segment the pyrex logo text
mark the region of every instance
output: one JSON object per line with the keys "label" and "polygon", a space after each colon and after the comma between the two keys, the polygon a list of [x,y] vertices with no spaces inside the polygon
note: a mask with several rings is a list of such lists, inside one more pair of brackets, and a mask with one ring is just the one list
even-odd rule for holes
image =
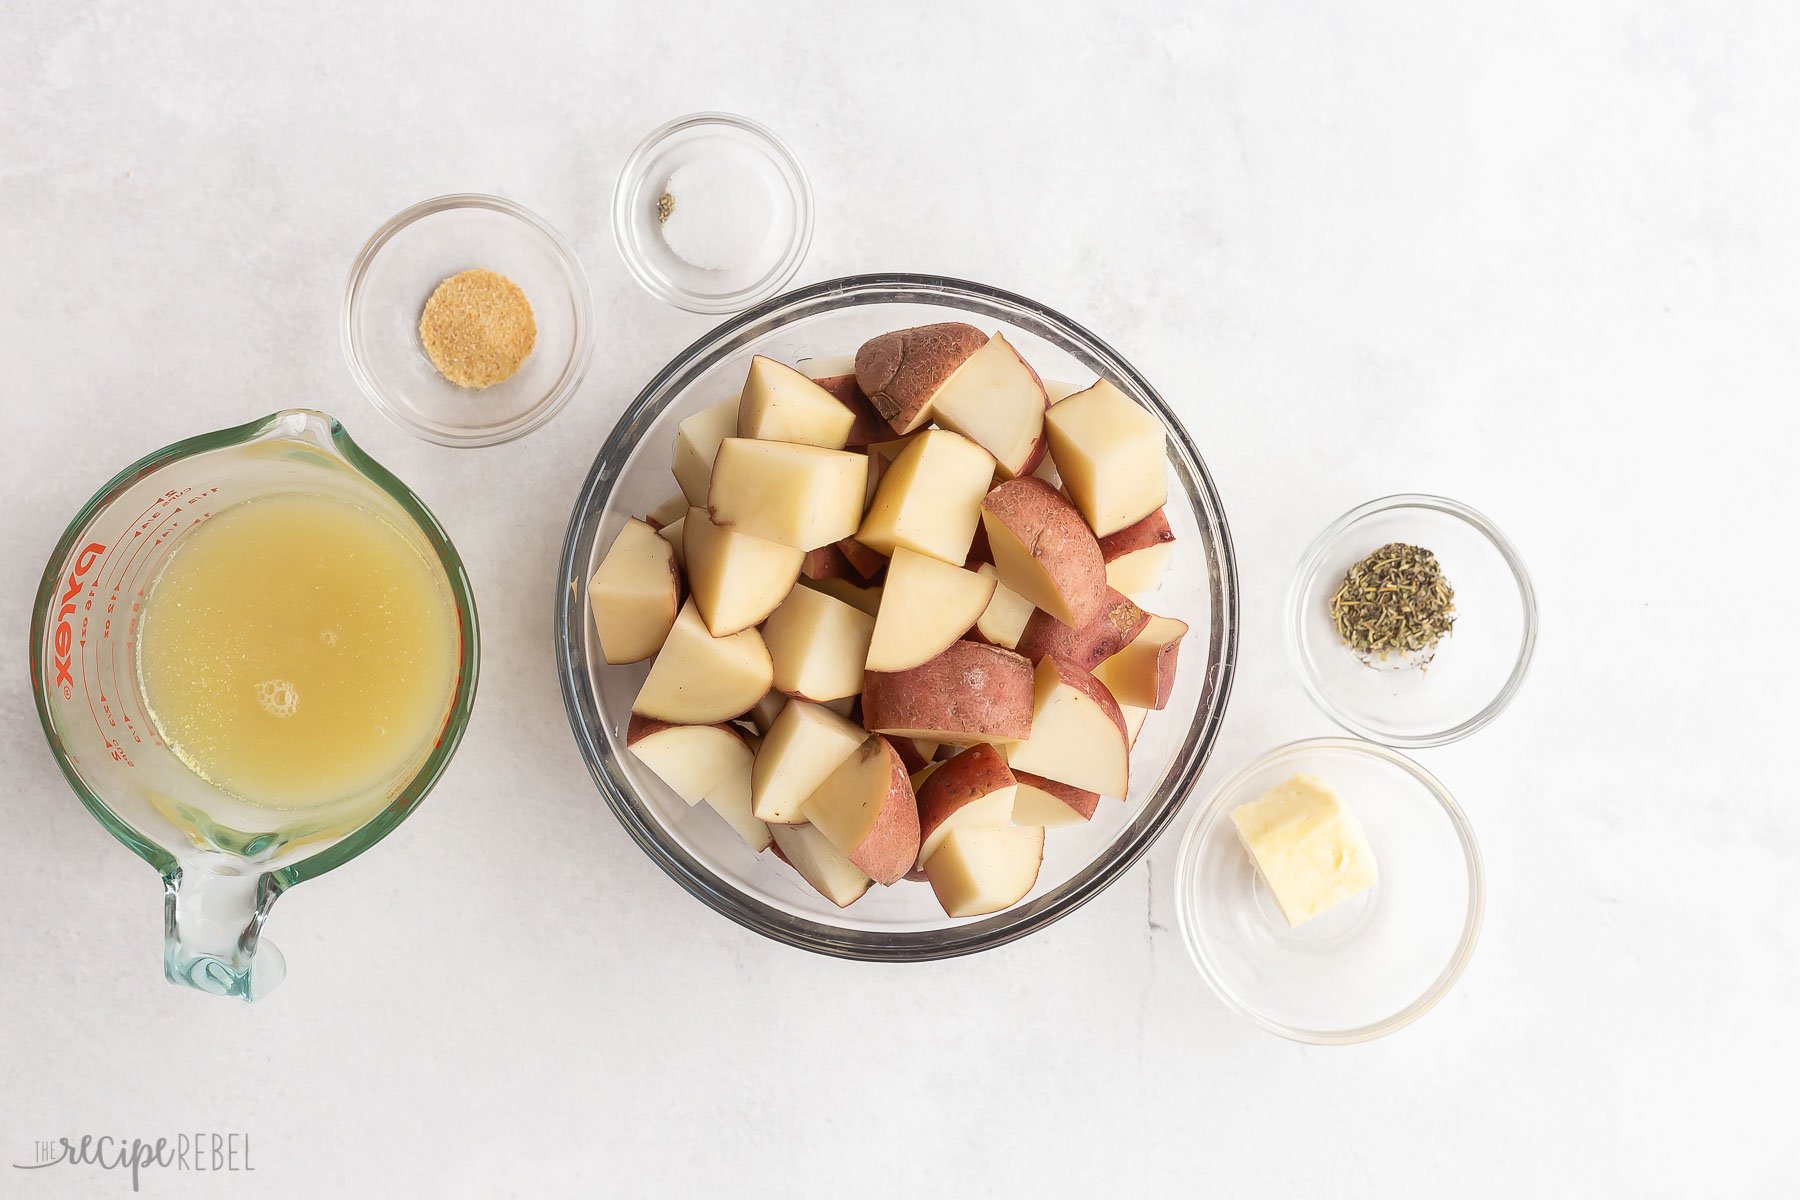
{"label": "pyrex logo text", "polygon": [[55,673],[55,684],[61,688],[65,699],[72,698],[73,687],[71,650],[74,642],[73,631],[70,619],[75,611],[75,598],[81,590],[81,578],[105,550],[105,545],[91,542],[79,552],[74,561],[57,612],[53,640],[53,666]]}

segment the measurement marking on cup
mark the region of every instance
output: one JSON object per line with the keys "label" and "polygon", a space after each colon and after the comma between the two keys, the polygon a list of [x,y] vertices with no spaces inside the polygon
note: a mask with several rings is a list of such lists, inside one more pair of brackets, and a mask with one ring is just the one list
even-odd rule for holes
{"label": "measurement marking on cup", "polygon": [[155,516],[154,509],[184,498],[192,489],[185,488],[178,491],[167,492],[152,503],[141,515],[133,530],[132,539],[135,544],[112,585],[115,592],[133,567],[139,553],[148,545],[160,544],[144,541],[149,533],[153,533],[165,522],[183,511],[179,504],[171,513],[164,516]]}
{"label": "measurement marking on cup", "polygon": [[129,758],[104,731],[99,712],[95,709],[93,693],[88,684],[87,658],[85,654],[81,658],[82,691],[96,729],[102,732],[103,744],[109,752],[109,756],[116,761],[121,761],[130,766],[134,765]]}
{"label": "measurement marking on cup", "polygon": [[[117,729],[118,725],[117,715],[123,706],[119,699],[121,690],[118,686],[117,655],[107,654],[101,660],[100,702],[107,715],[109,727]],[[102,643],[110,642],[112,621],[109,615],[104,621],[101,638]],[[107,693],[108,687],[105,676],[109,668],[112,676],[112,695],[110,699]],[[115,710],[114,704],[118,704],[118,710]],[[107,611],[111,611],[110,604]]]}
{"label": "measurement marking on cup", "polygon": [[[138,615],[141,605],[134,600],[131,607],[131,615],[127,623],[125,652],[127,661],[135,661],[135,652],[138,633]],[[136,744],[142,745],[143,738],[138,729],[137,725],[132,719],[130,711],[122,706],[121,712],[127,728]],[[138,592],[141,597],[142,590]]]}
{"label": "measurement marking on cup", "polygon": [[[115,611],[120,596],[135,583],[139,584],[135,594],[143,596],[142,581],[147,579],[157,562],[155,554],[143,555],[146,548],[153,550],[180,530],[179,515],[186,510],[178,504],[173,510],[151,522],[149,532],[156,536],[145,541],[142,531],[134,536],[139,538],[114,584],[106,604],[107,614]],[[102,696],[111,728],[118,729],[120,719],[139,745],[143,741],[131,717],[125,690],[119,687],[117,657],[108,654],[102,661]],[[112,698],[109,704],[104,693],[104,674],[108,666],[112,674]],[[111,638],[111,619],[108,615],[102,641]],[[177,496],[184,496],[193,489],[183,489]],[[124,751],[121,744],[115,757],[121,757]],[[190,523],[198,524],[208,513]],[[168,503],[167,496],[156,503]]]}
{"label": "measurement marking on cup", "polygon": [[[149,578],[153,568],[157,566],[154,556],[138,560],[134,551],[134,561],[128,567],[127,575],[139,568],[143,568],[143,574],[135,578],[125,577],[115,584],[115,600],[120,591],[130,588],[134,582],[140,583],[136,593],[140,598],[145,594],[142,583]],[[180,531],[174,524],[164,530],[159,521],[159,527],[155,531],[158,536],[148,544],[151,549],[176,536]],[[212,517],[212,511],[208,509],[200,512],[197,516],[191,514],[187,529],[192,530]],[[166,517],[164,521],[172,521],[187,509],[179,506]],[[200,494],[201,498],[218,490],[216,486]]]}
{"label": "measurement marking on cup", "polygon": [[[135,542],[142,534],[141,525],[158,506],[164,505],[183,494],[182,491],[170,490],[155,498],[131,521],[133,532],[132,537]],[[120,569],[114,577],[112,586],[116,587],[124,575],[126,563],[121,560]]]}
{"label": "measurement marking on cup", "polygon": [[[144,538],[140,532],[134,531],[133,537],[136,542],[127,558],[123,569],[112,585],[113,598],[116,599],[121,587],[137,563],[138,557],[145,549],[161,544],[160,538],[153,542]],[[175,519],[183,510],[178,505],[173,511],[158,519],[154,524],[151,531],[156,532],[167,522]]]}
{"label": "measurement marking on cup", "polygon": [[[123,691],[119,686],[118,655],[108,654],[103,659],[103,665],[110,670],[112,679],[112,696],[118,707],[116,712],[120,715],[124,714],[124,702],[121,698]],[[105,620],[103,640],[110,640],[112,633],[112,617],[108,615]],[[117,599],[116,592],[107,606],[108,614],[112,612]],[[106,702],[104,678],[102,684],[102,702]],[[126,647],[126,653],[130,652],[129,642]],[[112,726],[117,727],[116,720]],[[129,725],[129,716],[126,720]]]}
{"label": "measurement marking on cup", "polygon": [[[72,559],[52,638],[54,681],[65,701],[72,701],[77,685],[110,759],[135,767],[122,738],[107,731],[124,729],[136,745],[144,744],[143,722],[134,718],[135,686],[122,686],[118,655],[109,649],[114,636],[113,619],[122,596],[131,601],[127,616],[121,617],[124,655],[135,654],[145,587],[159,561],[155,550],[184,531],[181,515],[189,511],[188,528],[213,516],[210,510],[194,516],[183,501],[195,488],[171,489],[153,499],[134,517],[128,541],[113,544],[111,583],[103,600],[100,589],[106,585],[107,546],[96,543],[86,546]],[[102,604],[99,630],[90,629],[96,601]],[[215,495],[220,490],[216,484],[199,492],[196,498]],[[75,637],[77,598],[80,597],[79,638]],[[81,578],[97,565],[101,566],[86,581]],[[162,744],[153,731],[152,741]]]}

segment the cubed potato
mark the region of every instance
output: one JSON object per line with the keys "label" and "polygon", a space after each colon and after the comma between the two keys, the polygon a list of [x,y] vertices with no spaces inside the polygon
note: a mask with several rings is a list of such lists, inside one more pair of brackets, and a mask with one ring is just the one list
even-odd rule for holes
{"label": "cubed potato", "polygon": [[1004,758],[992,745],[982,744],[962,750],[930,774],[918,789],[919,843],[917,866],[924,867],[951,830],[970,825],[1000,826],[1012,823],[1016,781]]}
{"label": "cubed potato", "polygon": [[825,835],[808,824],[770,826],[777,856],[795,870],[811,887],[840,908],[847,907],[867,892],[873,881],[830,843]]}
{"label": "cubed potato", "polygon": [[1189,630],[1187,624],[1175,618],[1150,615],[1141,630],[1129,643],[1095,667],[1094,673],[1121,704],[1156,710],[1167,707],[1175,683],[1180,643]]}
{"label": "cubed potato", "polygon": [[1100,544],[1109,586],[1127,596],[1141,596],[1159,589],[1174,552],[1175,539],[1163,509],[1159,509],[1148,516],[1100,539]]}
{"label": "cubed potato", "polygon": [[977,621],[976,628],[981,638],[995,645],[1008,649],[1017,649],[1021,638],[1036,609],[1030,602],[999,581],[998,570],[990,563],[983,562],[977,567],[978,573],[996,579],[996,588],[987,606]]}
{"label": "cubed potato", "polygon": [[1094,619],[1103,609],[1106,594],[1105,569],[1097,541],[1071,503],[1038,478],[1025,476],[997,485],[983,500],[982,519],[1000,582],[1067,626],[1079,627]]}
{"label": "cubed potato", "polygon": [[731,725],[678,725],[634,715],[627,730],[627,747],[690,806],[704,801],[733,828],[754,853],[768,848],[771,837],[768,825],[755,819],[751,806],[751,771],[755,753],[743,734]]}
{"label": "cubed potato", "polygon": [[627,726],[626,747],[688,805],[698,805],[715,786],[741,767],[747,776],[754,757],[742,733],[728,724],[683,725],[633,714]]}
{"label": "cubed potato", "polygon": [[773,824],[794,824],[807,819],[805,809],[809,797],[866,738],[865,730],[820,705],[792,698],[783,708],[766,734],[752,770],[753,810],[758,819]]}
{"label": "cubed potato", "polygon": [[707,500],[712,521],[724,527],[803,551],[829,545],[855,533],[861,520],[867,461],[861,454],[796,444],[729,437],[720,443]]}
{"label": "cubed potato", "polygon": [[1005,753],[1013,772],[1023,771],[1100,794],[1123,798],[1128,794],[1129,754],[1126,730],[1116,700],[1094,676],[1062,658],[1051,654],[1040,662],[1036,671],[1031,735],[1025,741],[1007,746]]}
{"label": "cubed potato", "polygon": [[647,523],[632,519],[626,521],[589,583],[588,594],[592,616],[605,660],[615,664],[641,661],[657,653],[675,621],[679,606],[680,575],[672,549]]}
{"label": "cubed potato", "polygon": [[951,830],[924,868],[927,878],[946,915],[953,917],[971,917],[999,911],[1023,899],[1035,884],[1043,858],[1044,828],[1033,826],[970,826]]}
{"label": "cubed potato", "polygon": [[739,400],[734,397],[694,413],[679,424],[674,446],[672,471],[689,506],[706,506],[713,464],[721,441],[736,434]]}
{"label": "cubed potato", "polygon": [[780,604],[798,579],[803,556],[799,550],[713,523],[704,509],[692,508],[683,522],[684,557],[691,594],[714,637],[722,637],[760,623]]}
{"label": "cubed potato", "polygon": [[801,372],[764,356],[753,356],[740,401],[736,431],[738,437],[812,445],[836,450],[843,449],[855,417],[850,409]]}
{"label": "cubed potato", "polygon": [[707,724],[727,721],[748,711],[769,690],[773,676],[772,661],[758,631],[749,628],[726,637],[713,638],[691,597],[680,611],[634,702],[632,712],[674,723]]}
{"label": "cubed potato", "polygon": [[891,738],[891,743],[900,755],[909,772],[916,775],[932,762],[938,749],[937,744],[923,739],[901,738]]}
{"label": "cubed potato", "polygon": [[836,848],[878,884],[893,884],[913,868],[920,840],[919,813],[906,767],[885,737],[872,734],[807,798],[805,809],[809,823],[824,833]]}
{"label": "cubed potato", "polygon": [[724,820],[753,852],[759,853],[769,848],[772,840],[772,826],[755,818],[752,805],[750,771],[748,767],[740,773],[734,773],[705,796],[706,804]]}
{"label": "cubed potato", "polygon": [[845,448],[856,449],[894,437],[893,431],[856,384],[853,355],[835,359],[822,359],[800,362],[799,367],[822,388],[852,412],[853,421],[845,441]]}
{"label": "cubed potato", "polygon": [[1052,828],[1084,822],[1091,819],[1098,806],[1099,794],[1025,772],[1015,772],[1017,785],[1012,817],[1013,823],[1020,825],[1034,825]]}
{"label": "cubed potato", "polygon": [[1040,610],[1031,616],[1015,648],[1035,663],[1049,653],[1059,655],[1091,672],[1102,662],[1116,654],[1140,634],[1151,618],[1130,599],[1109,588],[1101,611],[1091,620],[1078,628],[1070,628]]}
{"label": "cubed potato", "polygon": [[910,737],[956,746],[1020,741],[1030,736],[1035,687],[1030,661],[1010,651],[973,641],[959,641],[933,660],[911,670],[892,673],[868,672],[864,678],[863,723],[869,729],[893,737]]}
{"label": "cubed potato", "polygon": [[808,587],[795,587],[765,622],[761,632],[773,658],[775,687],[785,693],[818,702],[835,700],[856,695],[862,688],[863,668],[876,622],[868,614],[840,600]]}
{"label": "cubed potato", "polygon": [[931,401],[939,389],[988,338],[979,329],[961,322],[944,322],[882,334],[866,342],[856,353],[855,370],[858,386],[896,432],[904,434],[924,426],[932,417]]}
{"label": "cubed potato", "polygon": [[1047,405],[1045,390],[1034,370],[1000,332],[995,334],[965,360],[962,366],[939,388],[932,401],[933,418],[944,428],[958,432],[990,452],[1003,479],[1031,473],[1044,456],[1047,445],[1044,424]]}
{"label": "cubed potato", "polygon": [[927,430],[911,439],[882,475],[873,500],[855,538],[885,556],[900,546],[954,564],[964,563],[981,516],[981,505],[994,475],[995,461],[989,453],[968,439],[947,430]]}
{"label": "cubed potato", "polygon": [[1122,719],[1126,728],[1128,745],[1134,748],[1150,711],[1149,709],[1127,704],[1119,704]]}
{"label": "cubed potato", "polygon": [[1051,453],[1067,491],[1096,536],[1106,536],[1128,527],[1164,506],[1166,498],[1167,453],[1165,431],[1160,421],[1105,379],[1051,407],[1047,419]]}
{"label": "cubed potato", "polygon": [[975,624],[994,592],[994,579],[901,547],[895,550],[886,578],[866,662],[869,671],[891,672],[912,669],[944,652]]}

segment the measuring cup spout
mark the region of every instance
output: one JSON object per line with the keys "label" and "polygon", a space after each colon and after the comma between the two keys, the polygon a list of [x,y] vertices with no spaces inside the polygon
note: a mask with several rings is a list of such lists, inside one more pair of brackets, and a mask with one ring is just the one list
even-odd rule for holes
{"label": "measuring cup spout", "polygon": [[212,872],[196,866],[177,867],[165,874],[165,975],[171,983],[192,987],[209,994],[256,1001],[278,985],[285,976],[285,960],[277,948],[260,937],[269,910],[285,888],[273,873]]}

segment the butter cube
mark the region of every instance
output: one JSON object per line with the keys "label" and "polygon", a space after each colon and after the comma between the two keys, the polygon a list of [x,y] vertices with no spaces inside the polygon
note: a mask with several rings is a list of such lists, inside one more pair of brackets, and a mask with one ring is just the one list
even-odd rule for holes
{"label": "butter cube", "polygon": [[1377,877],[1375,858],[1360,824],[1324,780],[1305,774],[1289,779],[1259,799],[1230,813],[1240,838],[1291,927],[1296,927],[1375,884]]}

